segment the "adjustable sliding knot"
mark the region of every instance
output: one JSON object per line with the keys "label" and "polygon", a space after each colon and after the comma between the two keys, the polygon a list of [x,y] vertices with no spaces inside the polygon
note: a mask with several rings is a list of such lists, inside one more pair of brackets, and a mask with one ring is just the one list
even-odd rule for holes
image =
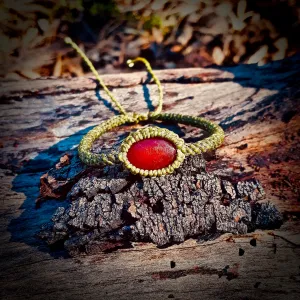
{"label": "adjustable sliding knot", "polygon": [[[101,166],[110,165],[121,162],[128,169],[134,174],[138,174],[144,176],[160,176],[170,174],[181,165],[186,156],[198,154],[215,149],[221,145],[224,139],[224,131],[220,126],[210,121],[200,117],[169,113],[162,113],[163,101],[163,92],[161,84],[159,80],[153,72],[150,64],[146,59],[139,57],[132,60],[128,60],[127,63],[131,68],[137,60],[145,64],[147,70],[151,75],[158,88],[159,95],[158,100],[158,104],[155,110],[151,112],[143,113],[132,112],[128,113],[108,89],[91,62],[84,53],[69,37],[64,40],[73,47],[80,55],[88,65],[101,86],[110,98],[114,106],[119,110],[120,114],[109,119],[103,122],[88,132],[82,139],[78,147],[79,156],[82,162],[90,166]],[[91,151],[94,141],[98,139],[104,134],[112,129],[125,124],[137,124],[142,121],[154,121],[178,123],[189,125],[200,128],[208,132],[211,135],[204,139],[194,143],[185,143],[176,133],[164,128],[153,126],[143,128],[129,134],[123,142],[118,151],[112,150],[109,154],[101,153],[94,153]]]}
{"label": "adjustable sliding knot", "polygon": [[138,124],[141,121],[147,121],[149,118],[149,113],[138,113],[134,112],[132,113],[128,113],[126,117],[127,118],[127,122],[130,123],[134,123]]}

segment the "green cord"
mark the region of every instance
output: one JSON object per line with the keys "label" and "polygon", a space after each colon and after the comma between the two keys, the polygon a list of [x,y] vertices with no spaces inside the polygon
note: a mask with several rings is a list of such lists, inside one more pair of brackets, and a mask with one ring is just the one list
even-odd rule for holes
{"label": "green cord", "polygon": [[[223,129],[218,125],[208,120],[199,117],[168,113],[161,113],[163,104],[163,92],[161,84],[159,80],[154,73],[149,62],[145,59],[140,57],[126,61],[130,68],[135,62],[140,61],[144,63],[148,72],[152,75],[153,79],[158,87],[159,94],[158,105],[154,112],[150,112],[146,114],[138,113],[127,113],[120,103],[115,99],[106,86],[91,62],[80,48],[68,36],[64,41],[71,45],[83,59],[87,64],[104,90],[118,109],[121,115],[113,117],[90,130],[82,139],[79,145],[78,150],[80,159],[86,164],[92,166],[104,166],[110,164],[114,164],[121,161],[132,173],[144,176],[160,176],[170,174],[179,167],[186,156],[198,154],[215,149],[223,143],[225,135]],[[155,127],[144,128],[130,134],[123,142],[119,152],[113,150],[109,155],[92,153],[91,149],[95,140],[99,139],[103,134],[118,126],[128,123],[138,123],[141,121],[153,120],[166,121],[191,125],[207,131],[211,136],[194,143],[186,143],[175,133],[166,129]],[[127,153],[132,144],[143,139],[151,137],[162,137],[168,139],[176,145],[177,151],[177,156],[174,162],[167,167],[159,170],[145,170],[139,169],[130,163],[127,158]]]}
{"label": "green cord", "polygon": [[138,58],[127,60],[127,63],[130,68],[131,67],[133,66],[135,62],[140,61],[144,63],[148,72],[151,74],[153,79],[158,87],[159,93],[158,105],[155,111],[150,113],[152,114],[150,115],[154,116],[160,113],[161,113],[163,104],[163,92],[161,84],[159,80],[154,73],[150,64],[146,59],[141,57],[136,57]]}
{"label": "green cord", "polygon": [[92,63],[82,50],[79,48],[77,44],[72,41],[70,37],[67,37],[64,39],[65,43],[66,43],[71,45],[73,49],[77,51],[77,52],[82,58],[88,66],[92,72],[95,76],[99,83],[106,93],[110,98],[113,103],[118,109],[120,113],[126,116],[127,116],[127,114],[125,110],[119,102],[115,98],[111,93],[103,81],[99,74],[95,68]]}

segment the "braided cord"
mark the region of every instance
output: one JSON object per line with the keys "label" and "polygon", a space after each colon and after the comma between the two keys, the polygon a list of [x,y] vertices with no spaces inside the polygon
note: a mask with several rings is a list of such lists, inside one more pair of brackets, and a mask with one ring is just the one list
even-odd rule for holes
{"label": "braided cord", "polygon": [[128,66],[130,67],[134,66],[134,63],[138,61],[143,62],[146,67],[147,70],[151,75],[158,88],[159,93],[158,104],[158,105],[155,111],[150,113],[151,116],[154,116],[160,113],[161,113],[163,104],[163,90],[161,84],[159,80],[154,73],[152,68],[150,64],[146,59],[141,57],[138,57],[132,60],[131,59],[127,61]]}
{"label": "braided cord", "polygon": [[94,166],[95,165],[100,166],[104,166],[108,164],[112,165],[117,162],[118,158],[118,154],[116,151],[112,151],[109,155],[103,154],[99,154],[91,152],[92,147],[94,142],[98,139],[105,133],[109,131],[114,128],[124,124],[128,121],[128,117],[123,115],[118,115],[120,116],[115,116],[106,121],[103,122],[88,132],[82,139],[78,147],[79,156],[82,162],[90,166]]}
{"label": "braided cord", "polygon": [[191,125],[202,129],[208,132],[210,136],[204,139],[194,143],[186,143],[186,155],[193,155],[216,149],[218,147],[223,143],[225,134],[222,128],[218,125],[204,118],[192,116],[178,114],[166,113],[162,113],[155,116],[151,116],[151,120],[156,120],[167,121],[185,124],[186,125]]}
{"label": "braided cord", "polygon": [[79,54],[88,66],[98,81],[99,83],[106,93],[110,98],[112,102],[122,115],[127,115],[126,111],[125,110],[115,97],[114,97],[105,84],[99,74],[95,68],[92,63],[82,50],[78,47],[79,46],[70,39],[72,38],[66,37],[64,41],[66,42],[64,43],[70,44],[75,51]]}
{"label": "braided cord", "polygon": [[103,122],[97,126],[96,126],[85,135],[82,139],[78,147],[79,156],[82,161],[86,164],[91,166],[95,165],[99,166],[103,166],[108,164],[112,165],[119,161],[118,156],[118,152],[114,151],[107,155],[103,153],[101,154],[93,153],[91,150],[94,142],[98,139],[104,134],[112,129],[117,127],[126,123],[138,123],[143,120],[148,120],[148,115],[146,114],[129,113],[126,115],[121,115],[115,116],[106,121]]}
{"label": "braided cord", "polygon": [[[170,113],[161,113],[163,104],[163,92],[161,84],[159,80],[154,73],[149,62],[145,59],[140,57],[126,61],[130,68],[135,62],[140,61],[144,63],[148,71],[152,76],[158,88],[159,94],[158,105],[155,111],[146,114],[138,113],[127,113],[120,103],[115,99],[106,86],[91,62],[80,48],[68,37],[64,39],[66,43],[71,45],[83,59],[89,67],[104,90],[110,98],[115,107],[118,109],[121,115],[113,117],[90,130],[82,139],[78,147],[79,157],[84,163],[90,166],[103,166],[121,161],[125,164],[125,166],[135,174],[139,174],[145,176],[159,176],[173,173],[174,169],[179,167],[185,156],[198,154],[215,149],[221,145],[224,139],[224,132],[222,128],[216,124],[204,118]],[[190,125],[200,128],[208,132],[210,136],[195,143],[186,143],[174,133],[162,128],[157,127],[141,129],[136,132],[130,134],[123,142],[119,152],[113,151],[109,154],[102,154],[92,153],[91,149],[95,140],[99,139],[102,135],[110,130],[126,123],[137,123],[147,120],[151,120],[168,121]],[[129,162],[127,158],[127,152],[133,143],[140,140],[151,137],[158,137],[168,138],[177,146],[177,157],[173,164],[164,169],[151,171],[138,169]]]}
{"label": "braided cord", "polygon": [[[104,166],[108,164],[114,164],[120,160],[128,164],[125,154],[134,142],[147,138],[160,136],[172,140],[176,146],[178,150],[182,151],[186,156],[198,154],[215,149],[221,145],[224,139],[224,131],[220,126],[204,118],[170,113],[163,113],[151,116],[150,120],[154,120],[167,121],[177,123],[181,123],[187,125],[191,125],[202,129],[208,132],[210,136],[195,143],[186,143],[183,147],[181,138],[177,140],[165,134],[166,130],[162,128],[155,127],[155,129],[141,129],[133,133],[123,141],[121,149],[121,157],[117,151],[112,151],[109,155],[92,153],[91,150],[93,144],[95,140],[99,139],[102,135],[110,130],[126,123],[137,123],[141,120],[147,120],[147,115],[133,113],[129,113],[128,116],[121,115],[113,117],[90,130],[82,139],[78,148],[80,159],[86,164],[92,166]],[[168,169],[157,172],[153,172],[153,176],[170,174],[175,169],[171,165]],[[127,167],[136,174],[136,168],[129,165]],[[140,171],[141,175],[148,176],[148,171]],[[152,176],[151,172],[149,175]],[[177,168],[177,163],[175,165]]]}

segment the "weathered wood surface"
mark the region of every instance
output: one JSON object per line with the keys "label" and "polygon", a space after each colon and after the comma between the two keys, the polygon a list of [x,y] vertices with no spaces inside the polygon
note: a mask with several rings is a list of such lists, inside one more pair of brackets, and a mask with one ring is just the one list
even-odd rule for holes
{"label": "weathered wood surface", "polygon": [[[114,114],[97,99],[106,96],[95,89],[95,84],[89,77],[76,79],[45,79],[30,81],[1,83],[1,200],[0,221],[1,299],[81,299],[85,297],[94,297],[98,299],[209,299],[299,299],[300,261],[299,179],[300,175],[299,158],[300,121],[299,90],[300,60],[299,56],[259,68],[252,66],[242,66],[225,69],[191,69],[158,71],[158,76],[163,82],[165,102],[164,111],[205,116],[221,124],[227,133],[225,143],[208,162],[208,169],[220,175],[238,180],[243,180],[253,176],[261,182],[270,201],[284,214],[286,221],[280,229],[271,232],[257,231],[246,236],[223,235],[216,240],[201,244],[192,239],[165,249],[158,249],[152,244],[135,244],[134,248],[73,259],[64,256],[64,252],[52,251],[34,236],[40,225],[47,221],[61,202],[54,200],[43,203],[39,209],[35,209],[35,201],[38,195],[40,176],[53,166],[64,152],[76,146],[83,135],[93,126]],[[103,76],[127,110],[144,111],[152,107],[149,98],[155,99],[156,88],[153,84],[139,85],[146,79],[145,72],[128,74]],[[106,141],[108,145],[112,135],[108,135]],[[190,131],[183,130],[182,135]]]}

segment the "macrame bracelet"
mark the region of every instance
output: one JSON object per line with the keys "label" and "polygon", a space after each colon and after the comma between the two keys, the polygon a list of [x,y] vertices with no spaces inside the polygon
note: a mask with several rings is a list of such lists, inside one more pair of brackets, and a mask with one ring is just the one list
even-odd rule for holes
{"label": "macrame bracelet", "polygon": [[[118,109],[121,115],[115,116],[90,130],[82,139],[79,145],[78,150],[79,156],[82,162],[90,166],[103,166],[120,162],[134,174],[139,174],[143,176],[160,176],[170,174],[181,165],[185,158],[185,156],[198,154],[215,149],[221,145],[224,139],[224,132],[222,128],[216,124],[206,119],[198,117],[178,114],[166,113],[161,113],[163,102],[163,91],[160,82],[154,73],[148,61],[139,57],[133,60],[128,60],[127,63],[131,68],[137,60],[143,62],[158,87],[159,93],[158,105],[155,111],[146,114],[140,113],[128,113],[114,97],[107,88],[89,59],[87,58],[85,54],[70,38],[66,38],[65,42],[71,45],[80,55],[87,64],[103,88],[110,98],[115,108]],[[194,126],[202,129],[208,132],[210,136],[204,139],[194,143],[186,143],[175,133],[167,129],[157,127],[157,126],[146,127],[129,134],[122,143],[119,151],[113,151],[109,154],[98,154],[91,151],[94,142],[104,134],[112,129],[125,124],[138,123],[141,121],[164,121],[184,124]]]}

